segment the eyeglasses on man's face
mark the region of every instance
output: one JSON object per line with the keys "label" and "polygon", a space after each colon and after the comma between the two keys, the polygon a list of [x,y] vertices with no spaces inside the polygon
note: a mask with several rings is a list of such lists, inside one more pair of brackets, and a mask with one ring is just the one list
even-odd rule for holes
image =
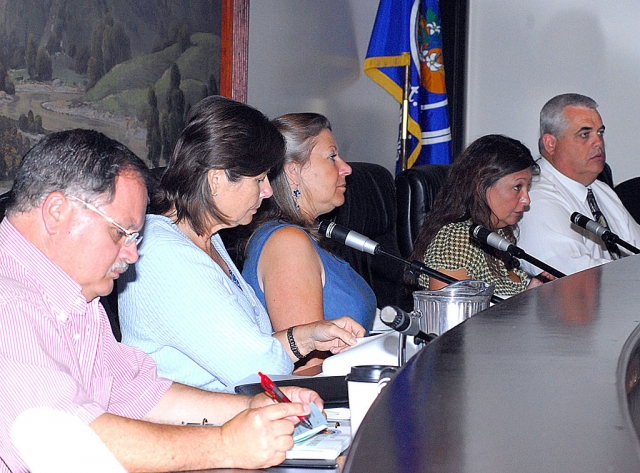
{"label": "eyeglasses on man's face", "polygon": [[72,195],[68,195],[67,197],[83,204],[87,209],[92,211],[96,213],[101,216],[111,224],[115,226],[118,230],[118,241],[125,237],[124,244],[125,246],[129,246],[131,243],[135,243],[136,246],[138,246],[142,240],[144,236],[140,236],[138,232],[133,232],[124,228],[113,219],[107,215],[91,204],[77,197]]}

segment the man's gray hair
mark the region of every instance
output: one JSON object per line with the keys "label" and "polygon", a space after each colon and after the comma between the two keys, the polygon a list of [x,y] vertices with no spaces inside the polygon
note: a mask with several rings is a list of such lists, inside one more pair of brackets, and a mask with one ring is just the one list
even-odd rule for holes
{"label": "man's gray hair", "polygon": [[598,105],[594,100],[589,97],[575,93],[568,93],[555,96],[544,105],[540,113],[540,132],[538,144],[540,153],[544,152],[545,148],[542,139],[545,134],[550,134],[560,140],[562,133],[568,126],[564,114],[565,108],[569,106],[580,107],[584,107],[596,110]]}
{"label": "man's gray hair", "polygon": [[30,150],[24,156],[15,177],[6,211],[8,215],[30,211],[40,205],[50,193],[58,191],[66,195],[72,195],[90,202],[99,198],[110,204],[115,196],[115,180],[121,173],[129,171],[137,174],[142,182],[148,184],[148,169],[144,162],[124,145],[96,131],[80,129],[75,129],[48,134]]}

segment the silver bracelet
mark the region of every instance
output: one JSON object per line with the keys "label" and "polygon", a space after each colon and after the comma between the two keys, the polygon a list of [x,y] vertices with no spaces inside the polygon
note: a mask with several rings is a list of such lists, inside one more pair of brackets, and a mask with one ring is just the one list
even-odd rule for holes
{"label": "silver bracelet", "polygon": [[299,360],[303,359],[304,357],[300,352],[293,336],[293,331],[294,327],[293,326],[288,328],[287,333],[287,337],[290,348],[292,352],[298,359]]}

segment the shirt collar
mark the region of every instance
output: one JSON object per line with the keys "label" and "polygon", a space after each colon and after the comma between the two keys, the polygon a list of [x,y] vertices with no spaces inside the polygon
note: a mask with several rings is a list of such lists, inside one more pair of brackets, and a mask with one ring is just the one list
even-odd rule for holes
{"label": "shirt collar", "polygon": [[581,202],[586,202],[587,192],[588,187],[568,177],[559,171],[545,158],[541,157],[538,161],[541,173],[550,174],[554,176],[557,181],[563,186]]}
{"label": "shirt collar", "polygon": [[57,318],[66,320],[66,316],[71,313],[85,313],[87,306],[87,302],[81,291],[81,286],[26,238],[8,221],[5,217],[0,224],[0,251],[4,252],[13,258],[22,268],[26,280],[39,287],[54,311]]}

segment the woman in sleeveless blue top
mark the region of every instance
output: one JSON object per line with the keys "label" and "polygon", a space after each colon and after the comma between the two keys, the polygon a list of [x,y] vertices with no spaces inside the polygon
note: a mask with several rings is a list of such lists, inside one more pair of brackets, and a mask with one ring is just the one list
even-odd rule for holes
{"label": "woman in sleeveless blue top", "polygon": [[323,242],[317,232],[317,218],[343,204],[346,187],[346,176],[351,173],[351,167],[339,157],[329,122],[324,116],[313,113],[295,113],[276,118],[274,122],[285,138],[287,147],[283,170],[272,178],[273,197],[259,217],[261,224],[249,240],[243,275],[266,308],[274,329],[327,319],[332,319],[347,315],[353,318],[369,331],[372,326],[376,308],[375,294],[365,281],[344,261],[333,255],[323,247]]}
{"label": "woman in sleeveless blue top", "polygon": [[[314,239],[309,236],[310,241],[320,257],[325,273],[325,282],[322,292],[325,319],[332,319],[347,315],[354,319],[368,330],[370,330],[376,307],[376,299],[371,289],[362,277],[350,267],[347,262],[322,249]],[[266,307],[265,296],[257,280],[257,264],[263,249],[268,240],[276,231],[291,225],[278,220],[271,220],[259,227],[252,237],[247,250],[247,258],[244,264],[243,275],[248,284],[252,286],[260,302]],[[301,227],[293,226],[301,230]]]}

